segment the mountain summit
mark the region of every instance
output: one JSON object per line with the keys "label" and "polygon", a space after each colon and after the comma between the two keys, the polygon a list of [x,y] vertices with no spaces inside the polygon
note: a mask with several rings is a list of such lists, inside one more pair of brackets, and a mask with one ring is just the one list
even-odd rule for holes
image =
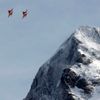
{"label": "mountain summit", "polygon": [[60,47],[57,51],[54,56],[49,59],[46,63],[41,66],[37,74],[32,83],[31,88],[28,94],[24,100],[100,100],[100,94],[99,96],[100,90],[100,28],[90,27],[86,26],[82,26],[76,30]]}

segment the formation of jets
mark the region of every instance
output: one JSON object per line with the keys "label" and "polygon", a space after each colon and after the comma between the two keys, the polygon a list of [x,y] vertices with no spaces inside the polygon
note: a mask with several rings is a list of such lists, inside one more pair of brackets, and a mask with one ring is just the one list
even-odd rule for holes
{"label": "formation of jets", "polygon": [[[22,12],[22,18],[25,18],[28,14],[28,10],[26,8],[26,10]],[[13,9],[14,8],[8,10],[8,17],[12,16],[13,14]]]}

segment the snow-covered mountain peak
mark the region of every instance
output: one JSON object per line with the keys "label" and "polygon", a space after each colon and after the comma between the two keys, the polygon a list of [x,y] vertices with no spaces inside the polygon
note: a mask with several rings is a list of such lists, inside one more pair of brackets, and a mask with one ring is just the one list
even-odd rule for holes
{"label": "snow-covered mountain peak", "polygon": [[33,82],[30,90],[25,100],[100,100],[97,98],[100,98],[99,94],[100,90],[100,65],[100,28],[91,27],[87,26],[82,26],[76,30],[60,47],[57,51],[46,63],[41,66]]}
{"label": "snow-covered mountain peak", "polygon": [[96,43],[100,44],[100,28],[91,27],[87,26],[82,26],[80,27],[75,31],[74,36],[78,39],[83,42],[87,40],[88,41],[96,42]]}
{"label": "snow-covered mountain peak", "polygon": [[63,43],[60,47],[60,48],[64,48],[65,49],[67,45],[68,47],[68,42],[67,44],[68,41],[73,41],[69,43],[69,45],[72,45],[74,41],[77,45],[79,45],[83,46],[89,49],[94,49],[98,51],[100,50],[100,28],[94,27],[84,26],[82,26],[77,29],[75,31],[70,37],[70,38]]}

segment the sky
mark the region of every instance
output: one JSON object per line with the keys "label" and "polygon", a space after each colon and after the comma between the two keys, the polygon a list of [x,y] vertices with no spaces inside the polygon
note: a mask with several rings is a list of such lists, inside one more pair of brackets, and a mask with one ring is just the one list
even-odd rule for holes
{"label": "sky", "polygon": [[[74,30],[80,26],[86,26],[84,25],[100,27],[100,0],[0,0],[0,100],[21,100],[25,97],[29,90],[33,80],[37,72],[41,65],[47,61],[56,51],[59,46],[69,37]],[[22,20],[22,16],[21,12],[25,10],[28,9],[28,16]],[[7,11],[7,10],[13,8],[14,12],[13,16],[12,16],[8,18]]]}

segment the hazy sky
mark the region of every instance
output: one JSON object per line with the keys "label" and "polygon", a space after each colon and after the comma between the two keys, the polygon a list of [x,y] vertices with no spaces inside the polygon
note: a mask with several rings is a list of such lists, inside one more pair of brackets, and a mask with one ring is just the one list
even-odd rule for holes
{"label": "hazy sky", "polygon": [[[77,28],[81,25],[98,26],[99,28],[100,24],[100,0],[0,0],[0,100],[21,100],[25,97],[28,92],[35,74],[40,66],[54,54],[56,50],[63,41]],[[27,9],[29,10],[29,14],[27,18],[23,19],[21,17],[21,12]],[[8,19],[7,14],[7,10],[11,8],[14,8],[14,15]]]}

